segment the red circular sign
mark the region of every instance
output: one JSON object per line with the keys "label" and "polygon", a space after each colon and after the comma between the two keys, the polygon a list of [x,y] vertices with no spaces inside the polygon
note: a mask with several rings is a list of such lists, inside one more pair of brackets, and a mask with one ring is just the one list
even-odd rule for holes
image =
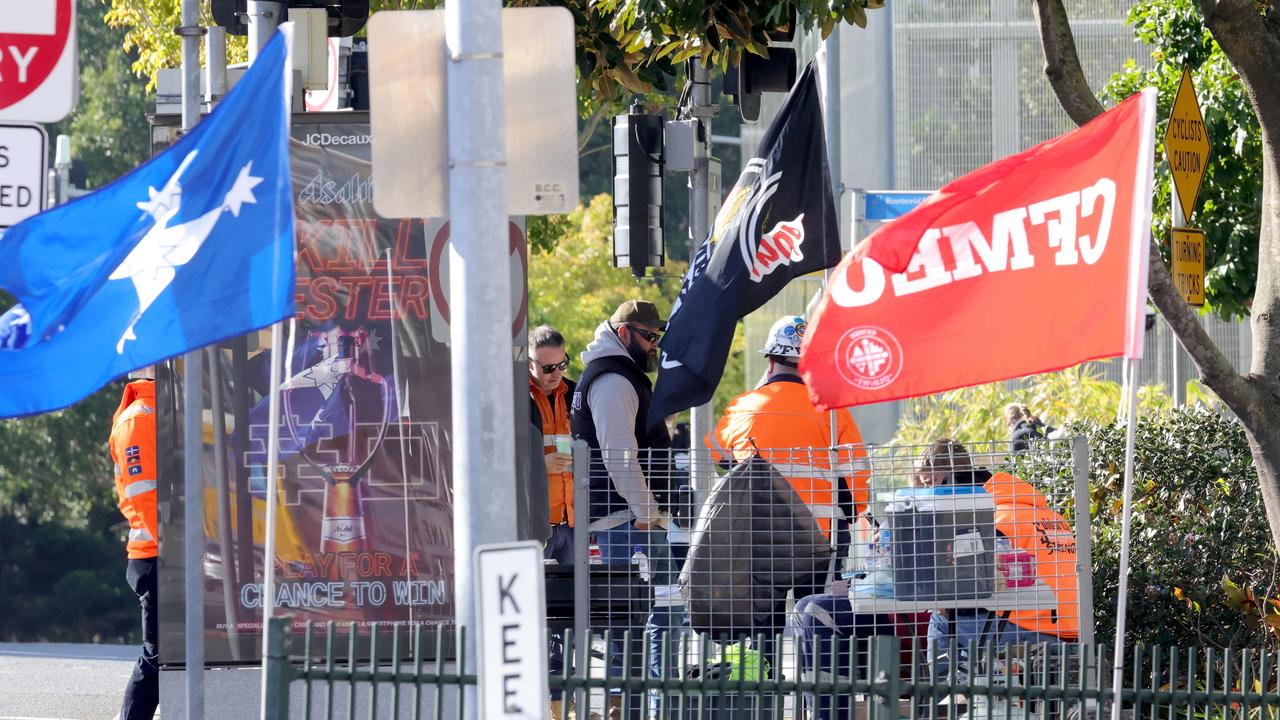
{"label": "red circular sign", "polygon": [[[9,107],[24,99],[40,87],[49,77],[62,55],[71,35],[73,11],[72,0],[55,0],[51,9],[46,3],[33,3],[26,11],[32,14],[23,20],[23,29],[30,32],[18,33],[0,31],[0,109]],[[0,21],[12,27],[12,20]],[[44,17],[49,13],[54,17]]]}
{"label": "red circular sign", "polygon": [[[438,231],[433,241],[429,263],[429,271],[431,275],[430,288],[433,300],[446,323],[450,322],[450,309],[444,288],[442,274],[444,251],[448,243],[450,226],[446,221]],[[519,255],[523,273],[527,276],[528,266],[526,241],[517,224],[509,223],[510,255]],[[528,293],[526,284],[522,292],[521,302],[512,326],[512,338],[521,338],[528,311]]]}

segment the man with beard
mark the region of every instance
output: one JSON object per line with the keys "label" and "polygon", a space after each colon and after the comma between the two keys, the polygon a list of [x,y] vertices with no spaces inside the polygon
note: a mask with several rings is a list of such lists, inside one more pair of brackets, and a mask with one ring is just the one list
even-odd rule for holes
{"label": "man with beard", "polygon": [[[644,631],[651,648],[650,673],[656,678],[672,668],[671,658],[662,658],[661,641],[668,628],[679,622],[682,610],[668,601],[675,574],[665,530],[669,516],[662,505],[666,495],[670,441],[665,423],[646,424],[653,386],[647,374],[657,370],[657,344],[666,325],[653,302],[631,299],[621,304],[608,320],[600,324],[591,343],[581,355],[584,369],[572,401],[570,424],[573,437],[584,439],[591,449],[589,485],[589,523],[603,563],[620,574],[629,573],[632,556],[638,549],[647,558],[649,578],[656,600]],[[610,672],[620,674],[622,652],[641,657],[636,648],[618,647],[613,656],[618,664]],[[635,586],[629,591],[647,596],[649,591]],[[612,714],[616,714],[619,697],[614,699]]]}

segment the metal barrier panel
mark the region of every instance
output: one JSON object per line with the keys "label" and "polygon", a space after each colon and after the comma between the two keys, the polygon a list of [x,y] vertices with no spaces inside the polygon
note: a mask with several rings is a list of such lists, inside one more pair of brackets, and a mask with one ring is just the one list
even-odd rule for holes
{"label": "metal barrier panel", "polygon": [[[968,642],[1091,642],[1093,624],[1087,517],[1075,518],[1075,507],[1088,508],[1087,444],[1063,440],[1039,442],[1016,454],[1006,443],[985,443],[943,452],[923,446],[800,448],[754,447],[729,451],[622,453],[575,448],[578,521],[575,531],[575,628],[579,637],[593,628],[593,642],[581,642],[574,672],[616,678],[678,680],[760,666],[767,678],[837,677],[854,680],[868,653],[866,637],[895,636],[905,660],[915,655],[923,673],[948,671],[936,658],[953,638],[962,650]],[[656,691],[607,698],[598,688],[588,704],[596,709],[621,702],[658,714],[670,713],[671,699]],[[688,480],[690,468],[699,463],[720,476],[705,499],[695,498]],[[804,705],[794,692],[780,701],[787,713]],[[824,655],[823,642],[838,647],[847,640],[851,650]],[[711,649],[711,662],[696,658],[703,642]]]}
{"label": "metal barrier panel", "polygon": [[[601,692],[619,698],[611,713],[602,704],[580,705],[576,717],[643,717],[632,696],[653,691],[670,700],[661,713],[663,718],[812,718],[850,720],[934,720],[941,718],[975,720],[1102,720],[1110,717],[1111,703],[1120,701],[1125,719],[1192,718],[1199,720],[1274,720],[1280,716],[1280,662],[1274,653],[1247,649],[1134,647],[1126,655],[1126,683],[1118,690],[1110,686],[1109,648],[1020,644],[998,648],[973,644],[963,650],[970,658],[965,670],[953,665],[944,678],[917,673],[916,652],[904,653],[895,637],[872,637],[856,678],[820,677],[785,679],[743,666],[740,672],[693,678],[612,677],[598,672],[565,672],[549,677],[549,685],[571,697],[581,690],[593,697]],[[393,638],[413,638],[412,661],[381,665],[359,663],[352,650],[334,646],[334,626],[309,626],[300,655],[288,619],[276,619],[270,629],[265,719],[404,718],[442,720],[466,717],[462,689],[477,682],[475,675],[459,675],[441,659],[446,654],[437,646],[433,662],[424,662],[422,627],[384,627]],[[705,667],[713,656],[705,640],[691,659]],[[327,647],[323,662],[301,664],[322,644]],[[440,644],[459,640],[451,627],[436,635]],[[571,630],[565,634],[566,652],[574,653],[575,636]]]}

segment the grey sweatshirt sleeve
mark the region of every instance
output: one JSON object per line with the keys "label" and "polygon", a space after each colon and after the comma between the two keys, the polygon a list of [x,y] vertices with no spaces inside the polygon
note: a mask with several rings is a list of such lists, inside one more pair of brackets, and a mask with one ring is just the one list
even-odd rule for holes
{"label": "grey sweatshirt sleeve", "polygon": [[628,379],[616,374],[600,375],[591,386],[587,399],[595,424],[595,428],[602,452],[602,459],[609,472],[615,489],[627,503],[637,521],[653,524],[659,520],[659,509],[638,461],[638,445],[635,435],[635,419],[640,400]]}

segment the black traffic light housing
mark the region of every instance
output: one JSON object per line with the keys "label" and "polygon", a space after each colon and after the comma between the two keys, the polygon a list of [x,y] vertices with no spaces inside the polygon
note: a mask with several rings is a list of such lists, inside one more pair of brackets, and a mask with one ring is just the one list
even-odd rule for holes
{"label": "black traffic light housing", "polygon": [[664,116],[659,114],[645,114],[637,101],[628,114],[615,116],[613,130],[614,226],[614,267],[629,267],[637,278],[644,276],[647,267],[661,267],[664,263],[664,246],[663,184],[665,168],[664,145]]}
{"label": "black traffic light housing", "polygon": [[769,48],[769,57],[765,58],[750,54],[744,54],[739,65],[729,70],[724,77],[723,92],[734,96],[743,122],[757,122],[760,116],[761,96],[762,92],[787,92],[794,85],[797,74],[797,62],[794,48],[777,46]]}
{"label": "black traffic light housing", "polygon": [[[284,0],[284,16],[280,19],[281,23],[288,20],[288,8],[326,8],[328,19],[328,37],[345,37],[353,35],[361,29],[367,20],[369,11],[369,0]],[[232,35],[248,35],[247,12],[247,0],[210,0],[211,10],[215,23],[224,28]]]}

